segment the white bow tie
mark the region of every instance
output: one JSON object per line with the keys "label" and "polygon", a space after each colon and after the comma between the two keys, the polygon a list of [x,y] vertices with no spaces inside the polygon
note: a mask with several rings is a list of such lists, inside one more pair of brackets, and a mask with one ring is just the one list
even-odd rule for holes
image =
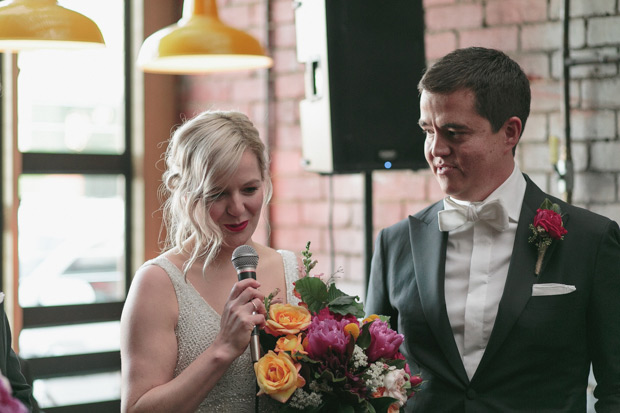
{"label": "white bow tie", "polygon": [[468,222],[475,222],[481,220],[485,222],[500,232],[505,231],[508,227],[508,215],[499,199],[495,199],[486,203],[476,205],[472,204],[466,205],[459,204],[455,202],[448,197],[443,201],[455,209],[442,210],[438,212],[439,231],[450,231],[458,228]]}

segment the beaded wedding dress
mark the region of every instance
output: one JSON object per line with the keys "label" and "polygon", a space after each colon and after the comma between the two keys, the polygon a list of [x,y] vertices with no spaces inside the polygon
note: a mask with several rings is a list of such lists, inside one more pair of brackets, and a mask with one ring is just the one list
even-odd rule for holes
{"label": "beaded wedding dress", "polygon": [[[177,362],[174,374],[175,378],[200,355],[209,346],[213,343],[220,329],[220,316],[200,295],[190,283],[186,281],[181,271],[165,257],[161,256],[145,263],[144,265],[156,265],[162,268],[169,276],[174,287],[179,307],[179,317],[175,333],[178,345]],[[238,413],[246,412],[251,413],[255,412],[256,395],[257,391],[255,375],[248,348],[244,353],[230,365],[226,372],[200,405],[197,412]],[[298,278],[298,263],[295,255],[292,251],[279,250],[284,264],[286,283],[286,298],[288,303],[297,304],[298,300],[293,294],[293,284]],[[259,403],[259,412],[272,412],[274,401],[267,397],[261,397]]]}

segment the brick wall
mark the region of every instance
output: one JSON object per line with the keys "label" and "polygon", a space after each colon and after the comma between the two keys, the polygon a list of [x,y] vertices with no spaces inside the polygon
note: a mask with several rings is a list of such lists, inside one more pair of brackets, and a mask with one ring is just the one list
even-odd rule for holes
{"label": "brick wall", "polygon": [[[257,36],[264,44],[268,44],[275,63],[270,76],[263,72],[185,77],[181,97],[186,114],[209,108],[238,109],[248,113],[258,126],[270,148],[275,193],[269,212],[270,232],[264,229],[258,237],[265,239],[269,233],[272,246],[299,252],[308,240],[312,241],[314,254],[320,262],[316,270],[329,272],[341,265],[345,270],[342,279],[348,291],[363,292],[364,268],[364,234],[363,221],[364,176],[357,174],[328,177],[306,172],[300,167],[301,141],[298,103],[304,97],[303,66],[296,61],[293,4],[291,0],[271,0],[269,32],[265,27],[267,4],[261,0],[227,0],[219,4],[222,19]],[[557,176],[549,162],[549,137],[553,135],[564,141],[562,62],[562,30],[563,0],[425,0],[426,35],[425,39],[427,58],[429,63],[457,47],[476,46],[494,47],[505,51],[521,64],[531,80],[533,96],[532,113],[517,152],[517,159],[523,171],[527,173],[544,189],[561,197]],[[570,70],[572,153],[576,173],[572,202],[620,221],[620,142],[618,137],[620,82],[617,63],[575,66]],[[417,211],[429,203],[442,198],[442,194],[429,172],[417,171],[373,172],[374,232]],[[617,55],[620,45],[620,14],[616,0],[573,1],[570,19],[571,57],[586,57],[600,54]]]}

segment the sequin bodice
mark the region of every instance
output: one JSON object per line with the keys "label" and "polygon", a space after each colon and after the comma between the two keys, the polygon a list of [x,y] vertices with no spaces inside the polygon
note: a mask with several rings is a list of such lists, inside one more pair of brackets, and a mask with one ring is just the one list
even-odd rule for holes
{"label": "sequin bodice", "polygon": [[[160,256],[143,264],[146,265],[156,265],[162,268],[168,274],[174,287],[179,307],[179,316],[175,333],[177,338],[177,362],[174,374],[175,378],[213,343],[220,329],[220,315],[205,301],[191,284],[186,281],[181,271],[165,257]],[[248,349],[232,363],[226,372],[200,405],[197,412],[239,413],[244,412],[253,413],[255,408],[256,381],[249,351]],[[286,296],[289,303],[299,303],[293,294],[293,283],[298,277],[297,258],[293,252],[280,250],[284,265],[286,282]],[[268,406],[273,402],[267,398],[261,397],[260,412],[269,412],[274,410]]]}

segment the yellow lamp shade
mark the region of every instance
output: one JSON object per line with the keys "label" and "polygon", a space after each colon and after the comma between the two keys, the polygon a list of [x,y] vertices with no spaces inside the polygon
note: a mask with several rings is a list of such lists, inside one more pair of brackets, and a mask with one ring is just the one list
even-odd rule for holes
{"label": "yellow lamp shade", "polygon": [[177,74],[194,74],[262,68],[266,68],[272,66],[272,59],[266,55],[263,49],[257,40],[245,32],[235,29],[222,23],[218,18],[215,0],[185,1],[183,17],[177,23],[164,28],[154,33],[145,40],[140,50],[138,58],[138,66],[145,72]]}
{"label": "yellow lamp shade", "polygon": [[79,13],[59,6],[55,0],[10,0],[0,2],[0,51],[12,51],[59,48],[64,49],[99,47],[105,46],[104,40],[100,30],[93,21]]}

